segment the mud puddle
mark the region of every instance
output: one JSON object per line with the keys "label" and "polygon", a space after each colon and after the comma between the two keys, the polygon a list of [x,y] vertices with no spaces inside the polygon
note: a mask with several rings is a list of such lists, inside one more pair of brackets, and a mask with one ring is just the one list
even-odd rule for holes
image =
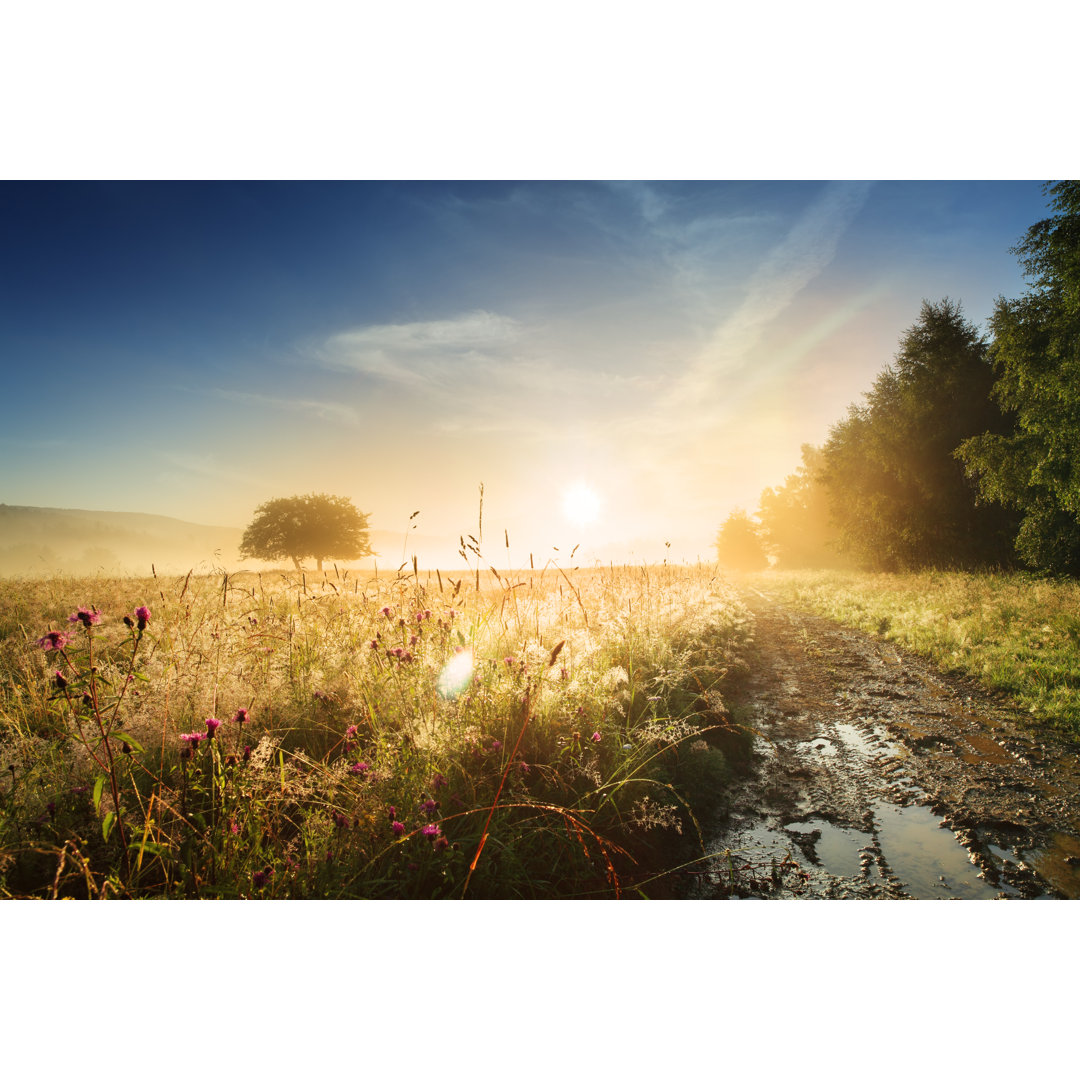
{"label": "mud puddle", "polygon": [[1080,748],[1025,729],[1023,716],[966,681],[947,678],[923,661],[878,638],[784,608],[757,592],[743,596],[756,618],[755,672],[744,699],[755,734],[751,766],[735,787],[726,818],[717,824],[707,846],[718,854],[698,876],[690,894],[698,898],[726,896],[885,899],[1080,898],[1080,781],[1076,764]]}

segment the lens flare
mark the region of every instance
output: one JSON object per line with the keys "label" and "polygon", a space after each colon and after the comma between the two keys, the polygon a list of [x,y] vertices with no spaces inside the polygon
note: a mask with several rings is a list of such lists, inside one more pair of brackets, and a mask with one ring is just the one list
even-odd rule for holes
{"label": "lens flare", "polygon": [[469,683],[472,677],[474,664],[472,649],[463,649],[448,661],[443,667],[438,677],[437,688],[439,695],[444,698],[453,698],[462,692]]}

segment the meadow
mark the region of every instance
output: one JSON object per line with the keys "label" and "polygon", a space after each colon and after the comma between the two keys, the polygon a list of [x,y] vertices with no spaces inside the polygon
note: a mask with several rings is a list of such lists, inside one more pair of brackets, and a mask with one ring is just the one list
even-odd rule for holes
{"label": "meadow", "polygon": [[964,674],[1012,698],[1037,722],[1080,738],[1080,581],[1022,573],[981,573],[957,571],[929,571],[902,573],[862,573],[846,571],[772,571],[754,577],[755,584],[778,600],[886,638],[933,659],[943,670]]}
{"label": "meadow", "polygon": [[716,566],[502,571],[476,564],[459,576],[433,571],[361,576],[334,568],[324,573],[194,573],[181,577],[0,579],[0,897],[321,898],[602,898],[674,895],[681,866],[703,856],[702,819],[716,812],[731,765],[724,751],[745,741],[724,705],[752,643],[751,619]]}

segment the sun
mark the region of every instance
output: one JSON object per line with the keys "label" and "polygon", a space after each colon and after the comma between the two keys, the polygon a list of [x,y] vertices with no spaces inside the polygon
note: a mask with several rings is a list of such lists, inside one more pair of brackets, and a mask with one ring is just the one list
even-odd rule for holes
{"label": "sun", "polygon": [[599,514],[600,506],[600,499],[593,489],[583,483],[578,483],[564,491],[562,502],[563,515],[572,523],[579,526],[587,525],[596,520]]}

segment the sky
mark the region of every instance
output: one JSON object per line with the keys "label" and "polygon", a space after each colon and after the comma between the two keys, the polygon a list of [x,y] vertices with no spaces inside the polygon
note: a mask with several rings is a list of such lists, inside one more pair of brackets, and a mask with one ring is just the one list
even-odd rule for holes
{"label": "sky", "polygon": [[998,295],[1018,296],[1026,286],[1011,248],[1048,210],[1040,181],[341,182],[22,182],[0,183],[0,358],[6,390],[0,402],[0,503],[154,513],[205,524],[246,526],[258,504],[275,497],[316,491],[348,496],[378,530],[406,531],[447,542],[446,565],[455,565],[458,535],[478,535],[482,483],[484,556],[497,567],[577,553],[576,559],[709,559],[716,530],[733,508],[755,509],[761,492],[798,468],[802,443],[820,444],[893,355],[924,300],[957,299],[969,319],[982,327]]}

